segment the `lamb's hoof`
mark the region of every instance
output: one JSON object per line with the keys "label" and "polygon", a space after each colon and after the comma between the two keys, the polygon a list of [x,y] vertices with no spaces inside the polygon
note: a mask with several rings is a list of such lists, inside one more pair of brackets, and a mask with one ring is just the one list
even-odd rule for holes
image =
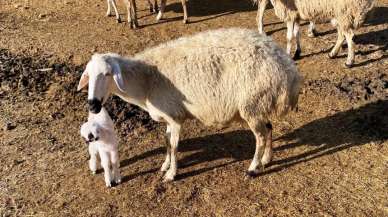
{"label": "lamb's hoof", "polygon": [[117,23],[121,23],[121,21],[122,23],[121,18],[120,18],[116,19],[116,21]]}
{"label": "lamb's hoof", "polygon": [[162,182],[165,183],[169,183],[174,181],[174,178],[169,177],[165,176],[164,177]]}
{"label": "lamb's hoof", "polygon": [[317,32],[314,28],[314,30],[308,32],[308,37],[313,38],[317,36]]}
{"label": "lamb's hoof", "polygon": [[183,24],[188,24],[188,20],[186,19],[184,19],[183,22]]}
{"label": "lamb's hoof", "polygon": [[354,66],[353,63],[347,63],[347,62],[344,64],[346,68],[352,68]]}
{"label": "lamb's hoof", "polygon": [[296,50],[293,58],[294,60],[298,60],[301,59],[301,50]]}
{"label": "lamb's hoof", "polygon": [[96,171],[91,171],[92,175],[96,175]]}
{"label": "lamb's hoof", "polygon": [[122,182],[121,177],[115,179],[115,184],[120,184]]}
{"label": "lamb's hoof", "polygon": [[258,176],[259,172],[259,170],[255,169],[257,170],[248,171],[246,172],[245,177],[246,179],[250,178],[254,178]]}
{"label": "lamb's hoof", "polygon": [[337,55],[336,54],[332,54],[331,51],[328,55],[329,58],[331,59],[335,59]]}
{"label": "lamb's hoof", "polygon": [[106,17],[111,17],[112,16],[111,13],[108,13],[107,12]]}
{"label": "lamb's hoof", "polygon": [[106,185],[106,187],[111,188],[112,186],[112,182],[107,182]]}

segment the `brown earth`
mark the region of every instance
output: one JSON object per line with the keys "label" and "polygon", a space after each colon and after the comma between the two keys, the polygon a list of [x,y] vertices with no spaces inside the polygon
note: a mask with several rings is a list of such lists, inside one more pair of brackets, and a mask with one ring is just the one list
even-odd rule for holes
{"label": "brown earth", "polygon": [[[358,30],[355,39],[357,46],[356,68],[347,69],[342,66],[346,58],[344,48],[339,58],[331,60],[326,56],[337,36],[331,25],[323,24],[316,26],[320,34],[315,38],[308,38],[304,33],[302,39],[303,57],[297,64],[305,79],[300,98],[299,111],[275,122],[275,157],[273,163],[256,179],[244,180],[244,174],[254,153],[254,138],[244,126],[235,125],[222,129],[206,128],[196,121],[190,121],[184,124],[179,151],[179,167],[177,181],[162,185],[158,171],[164,158],[164,125],[153,122],[146,113],[113,96],[107,107],[115,121],[120,137],[121,170],[124,177],[123,183],[111,189],[105,187],[101,172],[93,177],[87,167],[87,149],[79,135],[79,127],[87,117],[86,94],[75,90],[81,71],[92,53],[113,51],[125,55],[131,55],[146,48],[180,36],[214,28],[238,26],[254,29],[256,12],[250,1],[224,0],[193,0],[188,3],[191,24],[184,25],[181,21],[182,12],[179,0],[168,1],[166,19],[160,23],[155,23],[155,15],[150,15],[144,0],[138,2],[140,29],[131,31],[125,23],[117,24],[114,19],[105,17],[106,0],[67,0],[59,1],[37,0],[0,0],[0,146],[0,216],[388,216],[388,4],[388,0],[379,0],[363,27]],[[279,22],[271,8],[265,15],[266,31],[284,47],[285,25]],[[120,11],[125,12],[120,1]]]}

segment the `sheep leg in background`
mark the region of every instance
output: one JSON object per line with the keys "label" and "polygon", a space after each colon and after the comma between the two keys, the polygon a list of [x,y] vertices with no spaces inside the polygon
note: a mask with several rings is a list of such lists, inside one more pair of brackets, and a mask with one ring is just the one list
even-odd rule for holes
{"label": "sheep leg in background", "polygon": [[186,0],[181,0],[183,11],[184,15],[183,16],[183,23],[186,24],[188,23],[188,14],[186,4]]}
{"label": "sheep leg in background", "polygon": [[175,176],[176,176],[177,170],[177,151],[179,139],[179,136],[181,125],[177,123],[171,123],[170,126],[171,131],[170,142],[170,156],[170,167],[166,173],[163,181],[166,182],[173,181]]}
{"label": "sheep leg in background", "polygon": [[291,55],[291,48],[292,44],[293,32],[294,22],[292,21],[288,21],[287,24],[287,46],[286,50],[287,54]]}
{"label": "sheep leg in background", "polygon": [[138,26],[138,24],[136,10],[136,1],[134,0],[130,0],[128,1],[124,1],[126,2],[128,17],[128,23],[131,29],[134,28],[135,30]]}
{"label": "sheep leg in background", "polygon": [[337,28],[338,34],[337,32],[338,36],[336,43],[333,48],[329,54],[329,58],[335,58],[337,55],[340,49],[345,37],[344,36],[343,31],[339,28]]}
{"label": "sheep leg in background", "polygon": [[266,129],[267,127],[268,131],[266,138],[266,143],[264,153],[262,158],[261,159],[261,164],[264,166],[271,162],[273,154],[272,139],[272,133],[273,127],[272,129],[272,125],[270,122],[266,124]]}
{"label": "sheep leg in background", "polygon": [[163,15],[165,10],[166,0],[161,0],[161,4],[159,12],[156,18],[156,19],[158,22],[161,18],[162,20]]}
{"label": "sheep leg in background", "polygon": [[171,139],[171,130],[169,125],[167,125],[166,133],[165,138],[165,145],[167,150],[166,153],[166,158],[163,164],[162,165],[160,170],[163,172],[165,172],[169,169],[171,160],[171,150],[169,142]]}
{"label": "sheep leg in background", "polygon": [[344,34],[347,42],[348,48],[348,56],[346,61],[345,64],[346,67],[351,68],[353,66],[354,62],[354,56],[355,54],[354,49],[354,45],[353,40],[354,34],[352,29],[350,29],[344,32]]}
{"label": "sheep leg in background", "polygon": [[111,6],[113,6],[113,10],[114,9],[117,22],[120,23],[121,21],[120,16],[118,12],[115,0],[107,0],[108,5],[107,16],[111,16]]}
{"label": "sheep leg in background", "polygon": [[120,165],[119,157],[118,152],[117,150],[115,151],[110,152],[110,156],[112,167],[112,175],[115,182],[117,184],[121,183],[121,177],[119,169]]}
{"label": "sheep leg in background", "polygon": [[296,49],[293,59],[296,60],[300,59],[301,50],[300,41],[300,26],[299,21],[296,21],[295,23],[294,21],[293,34],[296,40]]}
{"label": "sheep leg in background", "polygon": [[[255,120],[248,120],[247,122],[252,132],[254,133],[256,141],[256,147],[254,156],[252,161],[248,169],[247,174],[248,176],[253,177],[257,175],[263,170],[263,166],[261,163],[261,158],[262,160],[264,154],[264,150],[266,146],[266,142],[265,139],[267,136],[268,130],[262,122],[259,122]],[[258,167],[261,166],[260,170]]]}
{"label": "sheep leg in background", "polygon": [[258,0],[257,5],[258,3],[258,9],[256,19],[257,20],[258,30],[260,34],[265,34],[264,30],[263,21],[264,12],[268,3],[269,0]]}
{"label": "sheep leg in background", "polygon": [[106,152],[100,152],[99,155],[100,153],[101,162],[101,166],[102,166],[104,170],[104,174],[105,182],[107,187],[111,187],[112,185],[112,178],[110,168],[110,158],[108,153]]}
{"label": "sheep leg in background", "polygon": [[310,21],[308,29],[308,37],[316,37],[317,33],[316,31],[314,22]]}
{"label": "sheep leg in background", "polygon": [[157,0],[154,0],[154,4],[152,4],[151,0],[148,0],[149,8],[150,12],[153,13],[158,12],[158,7]]}
{"label": "sheep leg in background", "polygon": [[92,172],[92,174],[96,174],[97,166],[97,155],[98,151],[96,146],[92,143],[89,143],[89,153],[90,157],[89,162],[89,167]]}

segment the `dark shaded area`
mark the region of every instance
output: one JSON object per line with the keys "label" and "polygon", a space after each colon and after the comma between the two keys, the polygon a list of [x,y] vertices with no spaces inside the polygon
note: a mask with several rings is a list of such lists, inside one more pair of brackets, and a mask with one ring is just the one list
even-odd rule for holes
{"label": "dark shaded area", "polygon": [[378,25],[386,23],[388,23],[388,7],[374,7],[368,12],[364,25],[368,26],[373,25]]}

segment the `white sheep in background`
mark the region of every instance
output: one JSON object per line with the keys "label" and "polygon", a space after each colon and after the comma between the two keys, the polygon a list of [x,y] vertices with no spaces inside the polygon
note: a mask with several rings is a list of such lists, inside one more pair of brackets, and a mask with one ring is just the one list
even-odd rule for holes
{"label": "white sheep in background", "polygon": [[367,13],[373,6],[374,0],[271,0],[271,2],[274,7],[275,14],[283,21],[287,23],[287,53],[291,54],[291,43],[293,36],[296,38],[296,50],[294,58],[299,58],[301,52],[300,41],[299,24],[300,20],[307,20],[317,22],[331,21],[338,31],[338,38],[335,45],[329,54],[329,58],[334,58],[338,53],[345,37],[348,45],[348,56],[345,65],[347,67],[352,67],[354,63],[354,54],[353,39],[354,35],[353,30],[358,28],[363,23]]}
{"label": "white sheep in background", "polygon": [[[188,23],[188,15],[186,3],[186,0],[181,0],[181,2],[183,10],[184,15],[183,16],[183,22],[184,24]],[[156,19],[157,19],[158,22],[161,18],[162,19],[165,9],[166,1],[168,0],[161,0],[161,7]]]}
{"label": "white sheep in background", "polygon": [[[138,26],[136,8],[136,4],[135,0],[124,0],[125,6],[126,4],[128,19],[128,23],[131,29],[132,28],[137,28]],[[121,21],[120,16],[118,12],[117,7],[115,0],[107,0],[107,4],[108,6],[106,15],[109,16],[111,16],[111,6],[113,6],[113,10],[114,9],[117,22],[120,23]],[[157,0],[154,0],[154,4],[151,3],[151,0],[147,0],[149,5],[150,11],[151,13],[156,12],[158,11],[158,7]]]}
{"label": "white sheep in background", "polygon": [[89,111],[97,114],[111,93],[117,95],[127,102],[137,105],[147,111],[154,120],[168,123],[166,135],[171,144],[167,146],[166,158],[160,170],[165,172],[164,181],[170,181],[174,179],[177,169],[177,160],[176,156],[181,126],[186,119],[195,118],[207,125],[227,125],[234,121],[246,122],[256,137],[256,150],[248,171],[248,175],[257,175],[262,167],[270,162],[272,157],[272,144],[271,139],[272,127],[270,123],[271,117],[277,115],[282,116],[295,107],[297,103],[301,78],[293,61],[272,39],[251,30],[235,28],[203,32],[189,37],[183,37],[146,50],[128,59],[115,54],[97,54],[93,55],[79,81],[78,90],[89,84],[88,97]]}
{"label": "white sheep in background", "polygon": [[97,154],[99,154],[101,161],[101,166],[103,167],[104,171],[105,182],[107,187],[111,187],[113,181],[117,184],[121,182],[121,178],[119,170],[119,166],[118,143],[117,137],[114,131],[114,124],[106,110],[103,107],[100,112],[96,114],[89,112],[88,121],[82,125],[80,131],[81,135],[86,141],[89,145],[88,149],[90,154],[89,167],[93,174],[95,174],[97,169]]}
{"label": "white sheep in background", "polygon": [[[264,34],[265,34],[264,29],[263,20],[264,12],[270,0],[253,0],[258,6],[257,17],[256,17],[259,33]],[[308,36],[311,37],[315,37],[317,33],[316,34],[315,26],[314,22],[312,22],[310,21],[308,29]]]}

